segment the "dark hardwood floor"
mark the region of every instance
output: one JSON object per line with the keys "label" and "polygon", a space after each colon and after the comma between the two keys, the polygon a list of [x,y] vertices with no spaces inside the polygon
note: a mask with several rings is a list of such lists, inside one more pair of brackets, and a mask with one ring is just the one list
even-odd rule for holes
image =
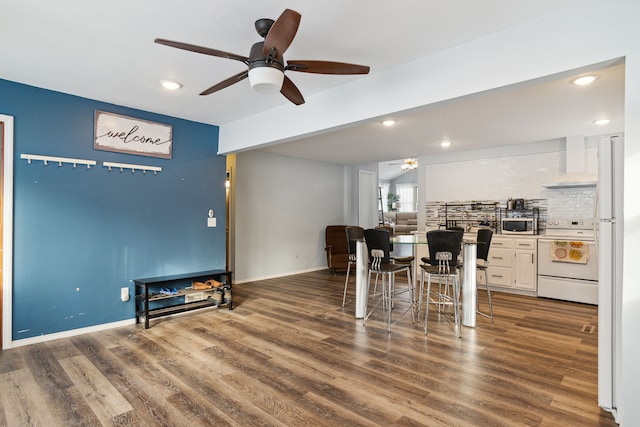
{"label": "dark hardwood floor", "polygon": [[495,323],[479,316],[477,329],[463,328],[463,341],[457,340],[452,324],[430,312],[428,337],[407,315],[388,334],[381,313],[375,313],[365,327],[353,315],[353,302],[344,311],[340,308],[344,276],[323,271],[233,286],[234,310],[209,309],[151,321],[151,329],[136,325],[7,350],[0,353],[0,426],[89,426],[93,425],[174,426],[246,425],[276,426],[616,426],[611,416],[597,407],[597,327],[591,334],[585,325],[597,326],[597,307],[494,292]]}

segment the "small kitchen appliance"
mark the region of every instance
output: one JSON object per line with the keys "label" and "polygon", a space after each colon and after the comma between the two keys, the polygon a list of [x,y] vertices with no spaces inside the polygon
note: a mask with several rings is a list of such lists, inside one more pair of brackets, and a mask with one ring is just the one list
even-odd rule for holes
{"label": "small kitchen appliance", "polygon": [[520,198],[521,199],[514,199],[514,209],[516,210],[520,210],[525,209],[525,203],[524,199]]}
{"label": "small kitchen appliance", "polygon": [[538,233],[537,218],[527,217],[510,217],[506,218],[501,218],[501,234],[527,234],[532,235]]}
{"label": "small kitchen appliance", "polygon": [[508,210],[520,210],[525,209],[525,200],[521,198],[518,199],[508,198],[506,206]]}

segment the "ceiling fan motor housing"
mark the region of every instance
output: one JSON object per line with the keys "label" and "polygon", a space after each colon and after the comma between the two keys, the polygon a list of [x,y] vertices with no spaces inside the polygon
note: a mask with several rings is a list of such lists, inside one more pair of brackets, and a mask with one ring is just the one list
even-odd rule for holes
{"label": "ceiling fan motor housing", "polygon": [[249,66],[249,79],[251,87],[258,92],[263,93],[272,93],[280,91],[282,87],[284,79],[284,65],[282,57],[279,59],[263,54],[263,48],[264,42],[258,42],[252,46],[249,57],[250,61]]}
{"label": "ceiling fan motor housing", "polygon": [[275,21],[271,19],[265,18],[263,19],[258,19],[255,23],[255,28],[257,32],[261,37],[265,38]]}

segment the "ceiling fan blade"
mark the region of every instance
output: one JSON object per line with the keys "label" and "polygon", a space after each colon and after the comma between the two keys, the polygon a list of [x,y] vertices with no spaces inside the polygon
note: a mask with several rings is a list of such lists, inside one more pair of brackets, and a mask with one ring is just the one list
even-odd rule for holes
{"label": "ceiling fan blade", "polygon": [[370,70],[369,66],[338,62],[310,60],[294,60],[292,61],[288,61],[286,69],[294,71],[311,73],[326,74],[348,75],[355,74],[368,74]]}
{"label": "ceiling fan blade", "polygon": [[159,44],[203,54],[224,58],[237,60],[249,65],[249,58],[244,56],[240,55],[210,48],[174,41],[168,40],[160,38],[156,38],[154,41]]}
{"label": "ceiling fan blade", "polygon": [[208,95],[212,93],[216,92],[238,82],[248,77],[248,70],[246,70],[233,76],[219,83],[200,93],[200,95]]}
{"label": "ceiling fan blade", "polygon": [[301,93],[294,83],[286,76],[284,76],[284,80],[283,85],[280,92],[290,101],[296,105],[300,105],[305,103],[304,99]]}
{"label": "ceiling fan blade", "polygon": [[287,8],[274,23],[265,38],[263,53],[267,56],[273,48],[275,51],[275,58],[280,59],[292,42],[297,32],[301,19],[301,15],[297,12]]}

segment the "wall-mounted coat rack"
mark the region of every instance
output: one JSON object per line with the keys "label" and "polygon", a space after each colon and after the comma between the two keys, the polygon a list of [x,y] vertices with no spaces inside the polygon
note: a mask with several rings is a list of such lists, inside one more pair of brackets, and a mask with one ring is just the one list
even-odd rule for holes
{"label": "wall-mounted coat rack", "polygon": [[137,170],[141,170],[145,175],[147,171],[153,171],[154,175],[162,171],[162,167],[140,165],[132,164],[116,163],[108,162],[103,162],[103,166],[108,168],[109,171],[112,171],[113,168],[119,168],[121,173],[126,169],[131,169],[132,174]]}
{"label": "wall-mounted coat rack", "polygon": [[65,163],[72,164],[74,168],[79,164],[86,165],[88,170],[91,166],[95,166],[97,162],[93,160],[89,160],[48,156],[29,154],[21,154],[21,159],[26,159],[30,165],[33,160],[43,161],[44,165],[48,165],[50,162],[54,163],[58,163],[58,166],[62,166],[64,162]]}
{"label": "wall-mounted coat rack", "polygon": [[[34,161],[43,161],[45,166],[50,163],[57,163],[59,167],[65,163],[72,164],[74,168],[79,164],[82,165],[86,165],[88,170],[92,166],[98,165],[95,160],[89,160],[81,159],[39,155],[29,154],[21,154],[21,159],[26,159],[30,165]],[[126,169],[130,169],[133,174],[137,170],[142,171],[145,175],[147,171],[151,171],[155,174],[162,171],[162,167],[131,164],[107,162],[103,162],[103,166],[108,168],[109,172],[114,168],[118,168],[122,172]]]}

